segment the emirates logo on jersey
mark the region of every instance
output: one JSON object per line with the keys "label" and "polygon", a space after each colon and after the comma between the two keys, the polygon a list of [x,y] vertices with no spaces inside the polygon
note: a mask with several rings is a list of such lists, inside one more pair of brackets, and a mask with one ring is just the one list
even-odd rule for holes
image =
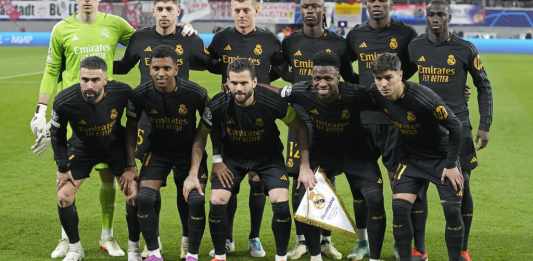
{"label": "emirates logo on jersey", "polygon": [[451,55],[448,55],[447,63],[452,66],[456,64],[456,60],[454,56],[455,55],[449,54]]}
{"label": "emirates logo on jersey", "polygon": [[256,44],[256,46],[253,51],[255,55],[260,56],[262,54],[263,50],[261,45],[260,44]]}
{"label": "emirates logo on jersey", "polygon": [[389,48],[392,49],[397,49],[398,47],[398,43],[396,38],[394,37],[390,39],[389,44]]}
{"label": "emirates logo on jersey", "polygon": [[181,44],[177,44],[175,50],[175,52],[179,55],[183,55],[184,51],[182,46]]}

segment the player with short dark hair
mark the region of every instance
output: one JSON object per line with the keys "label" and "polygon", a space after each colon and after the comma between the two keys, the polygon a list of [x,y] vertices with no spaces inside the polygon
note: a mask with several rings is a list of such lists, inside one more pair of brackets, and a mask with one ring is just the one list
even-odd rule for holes
{"label": "player with short dark hair", "polygon": [[[369,220],[368,224],[371,247],[371,260],[379,260],[385,229],[385,214],[383,198],[382,180],[377,163],[368,153],[368,149],[365,132],[360,123],[360,111],[365,107],[361,107],[361,100],[366,94],[361,88],[348,83],[339,81],[340,77],[339,68],[341,63],[339,58],[330,52],[322,51],[315,55],[312,61],[313,63],[312,80],[300,82],[291,87],[287,87],[281,90],[281,95],[285,97],[295,106],[301,107],[310,116],[313,128],[312,146],[310,152],[310,163],[312,168],[320,167],[330,178],[345,172],[353,197],[367,200]],[[318,228],[308,225],[303,225],[307,245],[309,249],[312,261],[321,260],[320,235]],[[299,197],[295,203],[297,207],[305,191],[299,190],[297,194]]]}
{"label": "player with short dark hair", "polygon": [[[85,57],[98,56],[104,59],[108,65],[107,72],[108,78],[112,80],[112,63],[118,43],[126,45],[134,30],[123,18],[110,14],[98,12],[99,0],[77,0],[78,8],[77,13],[62,20],[54,25],[50,38],[48,53],[39,91],[36,111],[31,121],[31,129],[36,138],[36,142],[32,147],[32,151],[37,155],[46,150],[50,143],[49,125],[46,124],[46,117],[47,105],[58,92],[79,82],[80,63]],[[99,246],[111,256],[121,256],[126,255],[113,236],[113,224],[115,193],[115,186],[113,176],[104,164],[98,164],[95,168],[100,174],[101,182],[99,198],[102,214],[101,221],[102,225]],[[68,249],[68,239],[62,228],[61,239],[51,254],[52,258],[64,257]]]}
{"label": "player with short dark hair", "polygon": [[446,222],[445,235],[449,261],[459,261],[463,237],[463,222],[461,216],[461,205],[463,190],[463,176],[459,169],[459,155],[462,142],[462,126],[459,120],[439,96],[429,88],[415,83],[402,81],[401,62],[397,55],[390,53],[380,54],[371,69],[375,77],[375,84],[370,93],[371,99],[377,108],[382,109],[399,131],[399,164],[393,179],[393,231],[399,254],[400,261],[412,261],[411,244],[413,233],[413,228],[411,219],[412,207],[420,190],[425,188],[429,182],[435,184],[443,207]]}
{"label": "player with short dark hair", "polygon": [[[227,215],[227,206],[232,194],[237,190],[241,181],[249,171],[254,171],[263,181],[271,201],[273,214],[272,225],[276,248],[276,261],[287,260],[286,254],[290,236],[291,222],[291,216],[288,201],[288,188],[289,182],[282,154],[283,146],[279,137],[279,130],[274,120],[281,119],[287,124],[295,127],[298,132],[302,146],[302,159],[300,180],[306,188],[314,185],[314,175],[309,167],[307,145],[307,129],[286,102],[281,99],[278,95],[265,88],[257,86],[257,79],[254,66],[248,59],[238,59],[229,64],[227,86],[229,91],[217,94],[209,104],[202,118],[204,124],[203,137],[198,139],[199,144],[205,145],[205,138],[209,128],[213,147],[213,164],[209,220],[211,236],[214,244],[215,252],[214,260],[226,260],[227,251],[225,246]],[[196,149],[197,155],[200,150]]]}
{"label": "player with short dark hair", "polygon": [[[358,65],[360,84],[370,86],[373,82],[371,66],[379,54],[386,52],[397,53],[402,62],[403,77],[408,80],[416,71],[416,66],[409,61],[408,50],[408,44],[416,35],[416,31],[410,26],[391,19],[393,0],[367,0],[366,4],[368,15],[368,22],[356,26],[346,35],[350,56],[352,61],[358,60]],[[397,137],[397,131],[383,113],[375,111],[364,111],[361,116],[361,120],[368,134],[368,138],[372,145],[372,152],[377,160],[381,155],[382,161],[388,172],[390,178],[395,170],[396,160],[395,150]],[[347,257],[351,259],[359,260],[368,255],[369,251],[366,230],[366,208],[364,200],[356,199],[354,203],[358,240],[352,252]],[[415,204],[416,213],[415,220],[421,219],[425,224],[426,206]]]}
{"label": "player with short dark hair", "polygon": [[[51,137],[55,160],[58,168],[57,175],[58,214],[62,225],[69,239],[69,246],[64,261],[77,261],[84,258],[84,252],[80,242],[78,227],[78,216],[75,204],[75,196],[83,181],[88,178],[93,167],[97,164],[102,162],[108,164],[111,172],[120,182],[122,188],[128,200],[127,206],[131,205],[136,195],[137,184],[135,179],[136,175],[135,162],[127,162],[126,153],[124,127],[120,125],[120,120],[131,93],[131,88],[126,84],[114,81],[108,81],[106,63],[101,57],[92,56],[80,61],[80,82],[59,93],[54,102],[51,124]],[[71,138],[67,141],[67,125],[71,125],[73,133]],[[131,219],[127,217],[128,224]]]}
{"label": "player with short dark hair", "polygon": [[[153,49],[160,45],[168,45],[174,48],[178,65],[178,77],[188,80],[190,69],[197,70],[205,70],[208,66],[210,59],[204,47],[203,41],[191,31],[191,26],[187,24],[176,24],[181,11],[179,4],[180,0],[154,0],[152,14],[155,19],[155,26],[144,28],[137,31],[133,34],[126,49],[125,53],[122,59],[114,62],[113,70],[115,74],[126,74],[137,64],[140,72],[140,84],[151,80],[150,71],[150,63]],[[180,258],[184,259],[187,253],[188,241],[188,207],[186,201],[182,196],[182,193],[177,193],[177,206],[182,228],[182,235],[180,247]],[[146,153],[150,146],[148,137],[150,133],[151,124],[144,112],[138,120],[138,141],[143,143],[137,144],[137,158],[143,160]],[[179,186],[183,182],[176,182],[178,192],[183,188]],[[146,248],[142,253],[143,258],[147,256],[148,252]],[[159,238],[161,250],[162,245]]]}
{"label": "player with short dark hair", "polygon": [[[328,51],[338,56],[341,60],[340,73],[345,81],[354,82],[358,81],[357,76],[354,72],[349,58],[347,44],[345,39],[332,32],[326,30],[326,21],[324,0],[302,0],[300,3],[300,9],[303,16],[303,30],[293,33],[282,41],[282,51],[284,60],[286,64],[284,70],[280,70],[283,78],[287,81],[293,84],[302,81],[307,81],[312,78],[313,64],[312,58],[317,53],[321,51]],[[286,161],[287,169],[290,175],[297,180],[299,167],[299,159],[300,153],[294,132],[289,129],[288,133]],[[304,255],[307,251],[303,234],[300,222],[295,221],[297,240],[295,247],[288,254],[289,258],[294,259],[298,259]],[[323,237],[321,247],[322,251],[325,255],[337,260],[342,258],[342,254],[335,248],[331,241],[331,232],[324,229],[322,233]],[[292,195],[293,207],[293,211],[296,211],[294,202],[297,202],[296,188],[297,182],[293,182]],[[334,183],[334,179],[329,181]]]}
{"label": "player with short dark hair", "polygon": [[[137,121],[141,113],[145,112],[151,125],[151,134],[145,138],[150,140],[151,145],[146,153],[140,174],[140,185],[136,208],[130,210],[137,213],[140,229],[146,242],[149,253],[146,260],[154,261],[163,260],[159,247],[158,232],[160,201],[160,188],[166,185],[166,179],[171,170],[175,171],[174,179],[178,188],[182,187],[189,172],[191,161],[192,142],[196,132],[196,112],[202,113],[207,103],[208,98],[206,90],[192,82],[177,77],[179,66],[177,62],[178,55],[173,47],[163,45],[153,48],[150,67],[151,81],[142,84],[134,90],[128,112],[128,121],[127,128],[128,136],[129,160],[133,162],[137,135]],[[189,250],[197,253],[205,225],[204,199],[201,190],[190,193],[186,199],[188,201],[189,215],[185,221],[190,232],[189,237]],[[138,244],[139,234],[130,236],[128,255],[136,256],[140,260]],[[207,179],[207,165],[204,157],[202,166],[195,174],[204,186]],[[177,193],[182,194],[180,189]]]}
{"label": "player with short dark hair", "polygon": [[476,140],[478,149],[484,148],[488,143],[490,126],[492,122],[493,102],[491,85],[484,67],[481,62],[479,53],[473,44],[449,32],[448,26],[451,18],[450,6],[447,2],[433,0],[427,8],[427,33],[416,38],[409,44],[409,51],[411,62],[417,63],[420,83],[430,88],[438,94],[454,112],[463,124],[463,143],[460,160],[462,172],[465,178],[464,192],[462,206],[462,215],[465,228],[464,240],[461,255],[465,261],[472,261],[468,249],[468,241],[473,213],[473,202],[469,179],[471,171],[477,166],[476,148],[472,136],[472,129],[467,102],[468,98],[465,94],[467,77],[468,73],[472,76],[474,84],[477,88],[480,119]]}
{"label": "player with short dark hair", "polygon": [[[229,27],[215,34],[208,48],[211,57],[219,62],[219,66],[213,68],[213,72],[220,73],[222,77],[221,85],[226,84],[227,76],[227,66],[234,61],[241,58],[247,59],[254,65],[257,72],[257,78],[259,83],[269,83],[278,76],[271,69],[283,62],[280,50],[280,44],[275,35],[271,32],[255,26],[256,16],[260,9],[260,4],[255,0],[231,0],[231,10],[234,23],[234,27]],[[262,217],[264,212],[265,198],[264,184],[260,180],[259,176],[249,172],[248,178],[250,187],[249,202],[251,217],[251,229],[249,235],[249,243],[250,255],[254,257],[264,257],[266,254],[259,238]],[[230,201],[228,210],[227,243],[228,252],[232,252],[236,249],[233,240],[233,222],[237,203],[236,196],[237,190]]]}

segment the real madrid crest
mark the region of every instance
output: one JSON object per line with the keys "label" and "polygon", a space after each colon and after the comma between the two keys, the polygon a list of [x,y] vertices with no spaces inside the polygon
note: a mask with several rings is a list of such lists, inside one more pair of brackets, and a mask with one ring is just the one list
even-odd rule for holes
{"label": "real madrid crest", "polygon": [[414,113],[409,111],[407,113],[407,117],[406,117],[408,122],[412,122],[416,121],[416,117]]}
{"label": "real madrid crest", "polygon": [[114,107],[111,111],[110,115],[110,119],[113,120],[117,119],[118,115],[118,112]]}
{"label": "real madrid crest", "polygon": [[315,208],[320,209],[324,208],[326,204],[326,200],[325,197],[321,194],[316,192],[310,191],[309,196],[309,198],[313,204]]}
{"label": "real madrid crest", "polygon": [[476,69],[476,70],[480,71],[483,67],[482,63],[481,62],[479,54],[475,57],[474,62],[474,66]]}
{"label": "real madrid crest", "polygon": [[328,48],[324,50],[326,51],[325,52],[329,54],[333,53],[332,52],[332,50]]}
{"label": "real madrid crest", "polygon": [[260,54],[261,56],[263,49],[262,51],[262,46],[260,44],[256,44],[256,46],[253,51],[255,55],[259,56]]}
{"label": "real madrid crest", "polygon": [[448,59],[447,60],[448,65],[455,65],[456,61],[456,60],[453,54],[449,54],[451,55],[448,55]]}
{"label": "real madrid crest", "polygon": [[394,37],[393,36],[390,40],[389,44],[389,48],[392,49],[397,49],[398,47],[398,43],[396,38]]}
{"label": "real madrid crest", "polygon": [[186,105],[184,104],[180,104],[178,109],[178,113],[183,116],[187,114],[188,113],[188,109]]}
{"label": "real madrid crest", "polygon": [[181,44],[177,44],[175,50],[175,51],[178,55],[182,55],[184,51],[182,46]]}

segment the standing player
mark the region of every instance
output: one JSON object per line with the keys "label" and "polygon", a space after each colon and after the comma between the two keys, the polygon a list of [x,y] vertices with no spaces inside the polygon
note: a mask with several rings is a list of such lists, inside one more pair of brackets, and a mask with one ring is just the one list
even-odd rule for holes
{"label": "standing player", "polygon": [[[368,223],[371,261],[379,260],[386,226],[382,181],[377,163],[372,157],[368,156],[368,148],[364,131],[360,123],[360,100],[363,96],[353,85],[339,81],[340,58],[324,50],[313,57],[312,80],[298,83],[292,87],[285,88],[282,92],[294,106],[301,106],[310,116],[313,126],[313,132],[312,147],[310,151],[310,164],[313,169],[319,167],[324,170],[330,178],[345,172],[353,197],[363,198],[367,202],[369,219]],[[320,238],[318,228],[308,225],[302,225],[312,261],[322,260],[320,253]],[[295,208],[299,205],[305,191],[299,190]]]}
{"label": "standing player", "polygon": [[[347,37],[349,51],[352,61],[357,60],[361,85],[370,86],[373,82],[373,77],[371,71],[371,65],[379,54],[386,52],[397,53],[402,62],[403,75],[404,79],[409,79],[416,71],[416,66],[409,62],[408,49],[408,44],[416,35],[415,30],[409,26],[392,20],[390,14],[392,6],[392,0],[367,0],[366,5],[368,13],[368,22],[357,26],[350,31]],[[381,156],[383,164],[387,168],[390,178],[395,169],[395,159],[394,150],[397,137],[397,130],[393,128],[390,122],[383,113],[374,111],[364,111],[361,115],[361,121],[367,130],[376,160]],[[355,199],[354,204],[355,214],[359,240],[356,244],[351,254],[347,255],[349,259],[360,260],[369,253],[366,226],[366,203],[361,199]],[[417,216],[422,216],[422,220],[425,224],[424,205],[419,207],[415,204]]]}
{"label": "standing player", "polygon": [[[134,30],[125,20],[120,17],[105,13],[97,12],[99,0],[77,0],[79,10],[77,14],[66,18],[55,25],[52,32],[46,64],[41,82],[36,112],[31,121],[31,128],[36,138],[36,143],[32,148],[34,153],[39,154],[47,148],[50,140],[46,120],[47,105],[57,91],[71,86],[79,82],[80,62],[85,58],[91,56],[98,56],[104,59],[108,65],[107,73],[111,79],[113,70],[112,65],[116,47],[118,43],[126,45]],[[112,174],[105,165],[100,164],[97,166],[102,182],[100,192],[100,202],[102,210],[102,229],[100,245],[110,256],[121,256],[125,254],[113,237],[113,219],[115,195],[114,183]],[[64,257],[68,249],[68,240],[63,229],[61,239],[50,257],[55,258]]]}
{"label": "standing player", "polygon": [[[80,242],[78,227],[78,216],[75,204],[75,196],[83,181],[88,178],[93,167],[97,164],[102,162],[107,163],[111,172],[120,182],[122,188],[128,199],[128,206],[135,199],[137,187],[135,161],[127,161],[126,152],[126,140],[124,129],[120,124],[121,117],[131,95],[131,88],[125,84],[107,79],[107,67],[105,62],[101,57],[92,56],[80,61],[80,82],[60,92],[54,102],[50,131],[55,160],[58,168],[57,180],[58,213],[62,225],[69,239],[69,246],[64,261],[78,261],[84,257],[84,252]],[[72,137],[67,141],[67,124],[72,127]],[[132,218],[127,217],[128,224]]]}
{"label": "standing player", "polygon": [[[311,80],[313,69],[313,63],[312,59],[315,54],[322,51],[327,51],[337,55],[342,62],[340,68],[340,73],[345,81],[353,82],[357,82],[357,78],[353,71],[351,63],[348,58],[347,47],[345,39],[332,32],[325,30],[326,26],[325,8],[323,0],[302,0],[300,6],[303,17],[303,30],[295,33],[284,39],[282,43],[282,51],[284,59],[288,66],[285,70],[281,70],[283,78],[287,81],[293,84],[297,82]],[[288,145],[286,161],[287,168],[290,175],[297,180],[299,167],[299,158],[300,154],[294,132],[289,129],[287,145]],[[298,259],[305,254],[307,250],[300,222],[295,221],[297,238],[297,242],[295,246],[288,254],[289,258],[294,259]],[[332,258],[337,260],[342,258],[342,254],[336,250],[331,241],[331,231],[322,230],[323,238],[321,242],[321,249],[324,254]],[[293,182],[292,195],[293,207],[293,211],[296,211],[296,204],[298,196],[295,188],[298,182]],[[330,178],[335,179],[332,175]]]}
{"label": "standing player", "polygon": [[238,59],[228,65],[228,74],[227,86],[230,92],[221,92],[213,98],[203,118],[204,124],[211,129],[211,137],[214,151],[212,187],[209,219],[211,235],[215,250],[215,256],[214,261],[226,260],[226,248],[224,243],[226,239],[227,205],[232,195],[247,172],[254,171],[263,180],[270,199],[272,203],[272,228],[275,240],[276,250],[276,261],[287,260],[286,252],[290,236],[291,218],[288,200],[288,179],[283,160],[282,152],[283,148],[279,136],[279,130],[274,120],[281,119],[288,125],[293,126],[298,133],[299,140],[302,150],[302,156],[301,171],[299,179],[307,189],[314,184],[314,177],[309,165],[308,157],[306,128],[284,101],[278,95],[263,87],[256,87],[257,81],[254,66],[248,59]]}
{"label": "standing player", "polygon": [[435,184],[439,194],[446,222],[445,231],[445,238],[448,251],[448,260],[453,261],[459,261],[463,237],[463,222],[461,216],[461,205],[463,190],[463,176],[458,167],[459,154],[462,141],[462,126],[459,120],[437,94],[427,87],[410,82],[402,82],[401,60],[394,54],[386,53],[379,56],[372,68],[377,89],[373,88],[370,96],[379,109],[383,110],[399,131],[399,166],[393,178],[393,232],[401,261],[411,261],[411,243],[413,235],[413,228],[411,218],[412,206],[417,197],[418,192],[426,187],[428,182]]}
{"label": "standing player", "polygon": [[[144,83],[134,90],[131,100],[131,105],[128,111],[128,133],[131,137],[128,146],[131,152],[135,151],[137,132],[137,120],[141,113],[145,112],[151,125],[151,134],[145,137],[151,144],[144,159],[140,175],[140,186],[137,201],[137,210],[140,229],[146,242],[149,253],[146,260],[155,261],[163,259],[159,250],[158,233],[160,198],[160,188],[166,184],[166,177],[173,168],[175,175],[175,181],[178,188],[182,188],[184,180],[189,172],[193,139],[196,134],[196,112],[201,113],[207,104],[207,92],[196,84],[178,77],[178,56],[172,46],[158,46],[153,49],[151,58],[150,71],[152,80]],[[204,201],[197,191],[189,195],[187,207],[191,216],[183,219],[184,226],[193,225],[188,228],[191,232],[189,236],[191,245],[196,247],[197,252],[205,224]],[[128,254],[138,256],[138,234],[136,238],[130,238]],[[206,164],[204,159],[204,165],[196,173],[204,184],[207,178]],[[134,153],[130,153],[129,160],[134,162]],[[177,194],[182,194],[180,189]]]}
{"label": "standing player", "polygon": [[469,113],[465,93],[467,76],[469,72],[477,88],[480,119],[476,140],[479,150],[487,145],[489,138],[489,131],[492,120],[493,100],[491,86],[477,50],[473,44],[450,33],[448,27],[451,16],[449,5],[443,1],[432,1],[427,10],[427,33],[414,39],[409,46],[410,60],[418,65],[420,83],[430,88],[438,94],[454,112],[461,121],[463,126],[463,145],[460,158],[462,171],[465,178],[465,186],[462,205],[462,214],[465,230],[463,245],[461,255],[465,261],[472,261],[468,249],[468,241],[473,212],[473,201],[469,181],[470,173],[477,165],[477,159],[473,140],[471,134],[472,129],[469,117]]}
{"label": "standing player", "polygon": [[[177,20],[181,10],[177,0],[154,0],[153,13],[155,20],[155,26],[136,31],[131,38],[127,47],[123,58],[119,61],[115,61],[113,69],[115,74],[125,74],[138,64],[141,77],[140,83],[144,83],[151,80],[150,71],[150,63],[153,50],[156,46],[163,45],[168,45],[173,47],[177,55],[178,73],[179,78],[187,80],[189,77],[189,70],[192,69],[202,70],[207,68],[210,58],[206,53],[204,47],[202,40],[196,35],[192,35],[189,26],[177,26]],[[182,235],[180,247],[180,257],[184,259],[187,251],[189,233],[187,223],[188,215],[188,207],[181,193],[177,193],[177,206],[180,217],[182,230]],[[151,130],[151,123],[147,120],[144,112],[139,116],[138,129],[139,141],[144,141],[137,145],[137,157],[142,160],[150,146],[148,137]],[[181,184],[184,182],[179,177],[175,177],[175,182],[177,186],[177,192],[182,191]],[[143,256],[147,256],[147,251],[143,251]],[[160,205],[159,201],[156,205]]]}
{"label": "standing player", "polygon": [[[222,85],[226,84],[227,76],[227,65],[240,58],[248,59],[255,67],[259,83],[270,83],[271,80],[270,75],[272,66],[276,66],[282,63],[282,59],[280,51],[280,44],[274,34],[268,31],[256,27],[255,19],[260,7],[256,0],[231,0],[231,8],[235,26],[227,28],[215,34],[211,43],[208,49],[210,54],[213,59],[220,61],[220,65],[216,71],[222,74]],[[251,230],[249,236],[249,243],[250,255],[254,257],[262,257],[266,255],[259,238],[262,217],[264,212],[265,198],[264,184],[256,174],[249,173],[250,194],[249,195],[249,204],[251,216]],[[236,195],[238,190],[233,194],[229,204],[228,215],[228,223],[227,242],[228,252],[234,251],[235,247],[232,237],[233,231],[233,222],[237,205]]]}

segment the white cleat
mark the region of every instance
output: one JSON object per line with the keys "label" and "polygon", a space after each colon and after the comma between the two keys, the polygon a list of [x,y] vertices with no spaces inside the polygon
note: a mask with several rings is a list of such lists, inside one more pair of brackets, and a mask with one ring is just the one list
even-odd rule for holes
{"label": "white cleat", "polygon": [[134,249],[132,250],[128,250],[128,261],[142,261],[142,258],[139,249]]}
{"label": "white cleat", "polygon": [[287,253],[288,258],[292,260],[299,259],[308,252],[307,247],[304,242],[297,242],[294,248]]}
{"label": "white cleat", "polygon": [[[226,250],[226,254],[227,254],[231,253],[235,251],[235,242],[228,239],[226,239],[226,245],[225,243]],[[210,249],[209,256],[211,257],[215,257],[215,251],[213,248],[211,251]]]}
{"label": "white cleat", "polygon": [[104,251],[109,255],[114,257],[125,256],[125,253],[121,248],[118,243],[114,238],[110,238],[110,239],[104,241],[100,240],[99,245],[100,245],[100,249]]}
{"label": "white cleat", "polygon": [[368,241],[366,240],[357,240],[355,245],[350,254],[348,254],[347,258],[352,261],[357,261],[364,260],[362,259],[369,256],[369,250]]}
{"label": "white cleat", "polygon": [[[148,249],[147,248],[146,243],[141,254],[141,257],[144,259],[148,257],[149,253]],[[163,253],[163,247],[162,245],[160,236],[158,236],[158,240],[159,248],[160,252]]]}
{"label": "white cleat", "polygon": [[181,241],[180,250],[180,259],[186,259],[187,256],[189,243],[188,238],[186,238],[182,237]]}
{"label": "white cleat", "polygon": [[326,242],[321,244],[321,253],[322,253],[328,257],[335,260],[341,260],[342,258],[342,254],[332,245],[334,244],[330,242]]}
{"label": "white cleat", "polygon": [[85,257],[84,254],[83,248],[82,248],[77,251],[68,251],[63,259],[63,261],[80,261]]}
{"label": "white cleat", "polygon": [[52,259],[61,258],[65,257],[68,251],[69,247],[69,243],[68,239],[60,239],[58,243],[54,250],[52,251],[51,256]]}
{"label": "white cleat", "polygon": [[249,239],[249,247],[250,255],[253,257],[265,257],[266,255],[266,253],[261,243],[260,239],[256,237],[257,238]]}
{"label": "white cleat", "polygon": [[310,261],[323,261],[322,256],[323,255],[318,255],[316,256],[312,256],[310,257]]}

